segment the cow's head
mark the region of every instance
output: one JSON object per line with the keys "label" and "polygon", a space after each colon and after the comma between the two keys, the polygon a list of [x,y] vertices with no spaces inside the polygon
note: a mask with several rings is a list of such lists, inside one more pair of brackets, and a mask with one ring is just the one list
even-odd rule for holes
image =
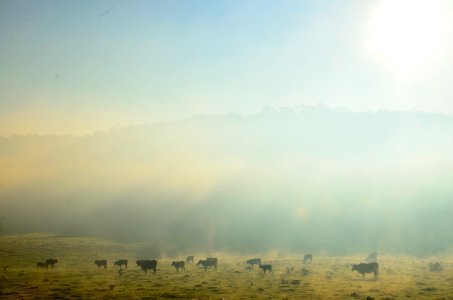
{"label": "cow's head", "polygon": [[359,265],[353,264],[351,270],[352,271],[353,271],[357,270],[357,266]]}

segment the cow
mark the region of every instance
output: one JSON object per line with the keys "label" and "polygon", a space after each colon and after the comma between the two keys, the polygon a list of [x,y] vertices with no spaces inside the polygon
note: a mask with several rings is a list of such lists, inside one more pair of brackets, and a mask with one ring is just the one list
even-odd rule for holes
{"label": "cow", "polygon": [[48,268],[46,263],[44,262],[37,262],[36,267],[39,268],[46,269]]}
{"label": "cow", "polygon": [[432,261],[429,265],[429,268],[431,272],[439,272],[443,270],[443,269],[442,265],[438,262],[434,263]]}
{"label": "cow", "polygon": [[119,259],[121,260],[118,260],[115,262],[114,263],[115,266],[119,266],[120,268],[121,270],[123,265],[124,265],[126,270],[127,268],[128,260],[124,259]]}
{"label": "cow", "polygon": [[247,262],[245,263],[252,265],[253,268],[255,264],[260,265],[261,263],[261,259],[259,258],[256,258],[252,259],[247,260]]}
{"label": "cow", "polygon": [[58,264],[58,260],[56,259],[47,259],[45,260],[46,268],[48,268],[49,264],[52,269],[57,262]]}
{"label": "cow", "polygon": [[107,260],[103,259],[105,260],[95,260],[94,263],[98,266],[98,270],[101,266],[105,269],[107,268]]}
{"label": "cow", "polygon": [[378,279],[377,278],[379,271],[379,267],[378,263],[374,262],[370,263],[366,263],[354,264],[353,263],[351,271],[357,271],[364,276],[362,277],[365,278],[365,273],[374,273],[374,279]]}
{"label": "cow", "polygon": [[205,269],[206,272],[207,270],[207,268],[210,267],[214,267],[214,269],[217,269],[217,262],[218,262],[217,258],[208,258],[205,260],[199,260],[199,262],[195,265],[199,265],[201,264]]}
{"label": "cow", "polygon": [[153,272],[153,274],[157,274],[157,260],[150,260],[146,259],[148,260],[137,260],[136,263],[138,267],[139,265],[146,275],[148,270],[152,270]]}
{"label": "cow", "polygon": [[263,271],[265,274],[267,270],[270,274],[271,272],[273,273],[272,269],[272,265],[271,264],[267,264],[263,265],[261,264],[260,263],[259,268],[263,269]]}
{"label": "cow", "polygon": [[303,260],[304,263],[307,263],[308,261],[312,262],[312,254],[305,254]]}
{"label": "cow", "polygon": [[178,273],[180,268],[185,272],[185,262],[183,261],[172,261],[172,267],[173,265],[176,269]]}
{"label": "cow", "polygon": [[377,252],[373,252],[369,254],[365,259],[365,261],[369,263],[373,262],[377,262]]}
{"label": "cow", "polygon": [[186,261],[186,263],[193,263],[194,261],[194,256],[187,256]]}

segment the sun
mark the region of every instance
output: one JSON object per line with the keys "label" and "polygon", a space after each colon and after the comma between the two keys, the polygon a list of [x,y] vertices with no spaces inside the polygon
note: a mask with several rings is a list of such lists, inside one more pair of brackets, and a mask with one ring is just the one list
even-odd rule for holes
{"label": "sun", "polygon": [[437,0],[383,0],[373,10],[367,28],[367,48],[370,53],[394,72],[398,78],[404,80],[416,78],[423,74],[445,54],[452,17],[449,13],[450,9],[448,1]]}

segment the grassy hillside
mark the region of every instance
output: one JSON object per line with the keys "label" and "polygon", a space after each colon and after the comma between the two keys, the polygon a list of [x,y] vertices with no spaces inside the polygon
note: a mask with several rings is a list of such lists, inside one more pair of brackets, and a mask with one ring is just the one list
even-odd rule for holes
{"label": "grassy hillside", "polygon": [[[266,299],[298,299],[302,298],[319,299],[364,299],[368,296],[379,299],[423,298],[430,299],[453,299],[453,256],[416,258],[405,256],[379,256],[380,274],[378,281],[373,280],[371,274],[367,275],[365,280],[350,270],[350,263],[359,263],[367,254],[359,256],[328,257],[313,253],[314,257],[313,264],[303,265],[302,260],[303,254],[291,255],[272,253],[257,254],[267,263],[272,263],[274,270],[274,274],[264,274],[255,266],[254,270],[245,264],[247,257],[223,253],[195,253],[195,260],[208,256],[217,256],[219,260],[218,270],[204,270],[194,265],[188,265],[186,272],[177,272],[170,266],[173,259],[183,259],[183,257],[168,257],[158,258],[158,275],[145,275],[134,263],[136,259],[152,257],[146,251],[152,251],[152,246],[146,243],[136,244],[125,244],[90,238],[63,237],[33,234],[29,235],[0,237],[0,266],[5,267],[0,269],[0,297],[7,299],[33,298],[38,299],[105,299],[120,298],[151,299],[166,298],[229,299],[247,299],[251,298]],[[44,270],[35,268],[36,262],[51,257],[59,258],[59,262],[54,269]],[[128,258],[130,263],[129,268],[123,272],[113,266],[113,261],[120,258]],[[441,272],[430,272],[428,266],[430,261],[440,261],[445,269]],[[94,259],[108,258],[108,270],[98,269],[94,264]],[[313,272],[309,275],[302,275],[300,271],[303,267]],[[286,267],[295,268],[290,274],[286,274]]]}
{"label": "grassy hillside", "polygon": [[88,136],[15,136],[0,139],[0,217],[6,234],[21,234],[33,232],[50,232],[70,236],[87,236],[127,241],[154,240],[159,251],[183,254],[187,251],[238,251],[246,253],[287,249],[313,252],[328,251],[332,254],[351,254],[376,250],[411,255],[439,253],[453,246],[453,232],[444,229],[453,227],[453,184],[453,117],[436,114],[384,111],[373,113],[357,113],[346,110],[317,107],[302,107],[298,109],[278,110],[268,109],[256,114],[199,115],[177,121],[117,129]]}

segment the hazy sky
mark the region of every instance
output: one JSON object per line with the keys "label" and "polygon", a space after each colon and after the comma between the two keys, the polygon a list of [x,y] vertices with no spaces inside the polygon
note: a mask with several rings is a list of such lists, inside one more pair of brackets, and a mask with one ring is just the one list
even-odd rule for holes
{"label": "hazy sky", "polygon": [[278,107],[320,103],[360,110],[384,109],[436,111],[453,114],[453,24],[452,2],[446,1],[314,1],[49,1],[20,1],[0,0],[0,135],[36,133],[68,133],[83,134],[129,124],[172,119],[196,113],[254,112],[268,105]]}

